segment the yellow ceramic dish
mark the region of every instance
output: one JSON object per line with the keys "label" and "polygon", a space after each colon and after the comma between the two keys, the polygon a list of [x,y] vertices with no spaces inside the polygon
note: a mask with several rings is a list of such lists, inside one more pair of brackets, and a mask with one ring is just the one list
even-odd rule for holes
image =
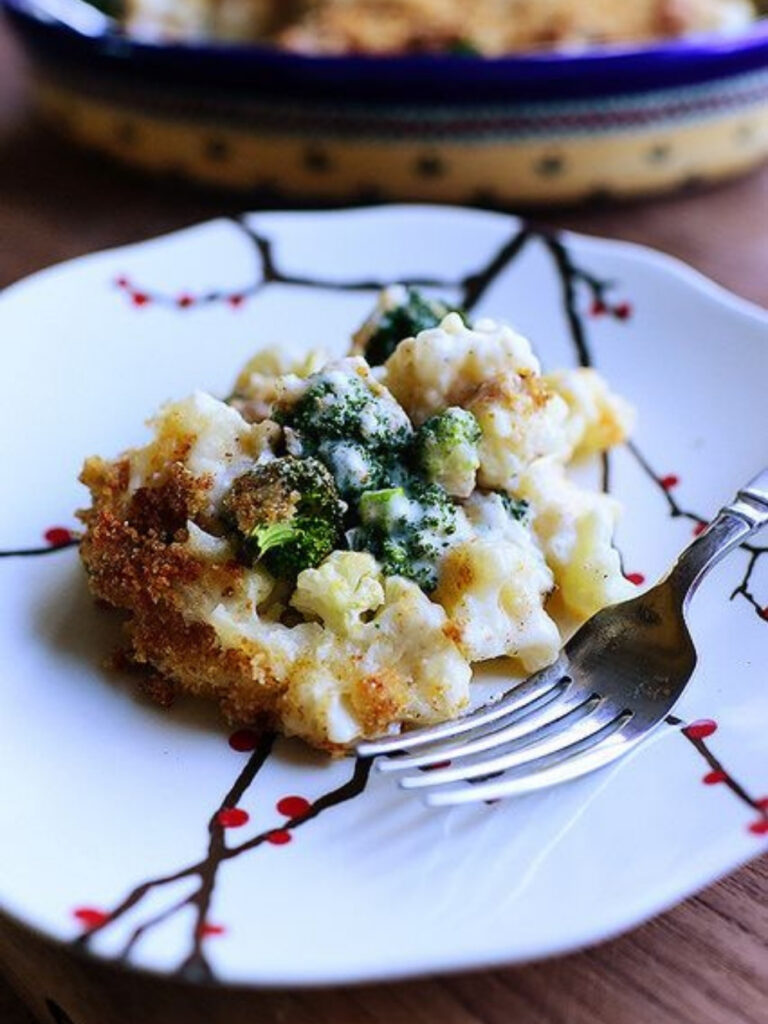
{"label": "yellow ceramic dish", "polygon": [[489,59],[455,54],[390,57],[308,57],[250,45],[156,45],[129,40],[110,29],[107,19],[76,27],[42,20],[27,0],[3,0],[32,56],[40,100],[52,123],[85,144],[153,172],[174,173],[219,186],[273,192],[293,200],[421,199],[502,204],[570,202],[592,197],[629,196],[669,189],[693,181],[713,181],[747,170],[768,155],[768,26],[762,20],[740,36],[699,37],[638,48],[609,48]]}

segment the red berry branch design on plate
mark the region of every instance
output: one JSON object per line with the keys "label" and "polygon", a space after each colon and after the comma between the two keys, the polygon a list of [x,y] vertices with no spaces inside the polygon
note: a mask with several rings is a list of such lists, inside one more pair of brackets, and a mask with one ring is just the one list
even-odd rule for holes
{"label": "red berry branch design on plate", "polygon": [[[197,979],[213,978],[205,952],[205,940],[224,934],[226,926],[210,918],[212,899],[221,864],[266,845],[280,846],[290,843],[296,830],[330,808],[353,799],[366,789],[371,763],[357,758],[348,781],[311,803],[299,795],[284,796],[275,807],[282,820],[269,829],[239,844],[229,844],[226,835],[246,825],[249,817],[238,803],[268,761],[274,737],[258,737],[249,730],[239,730],[230,737],[231,748],[249,754],[248,762],[208,821],[209,846],[205,857],[174,872],[141,883],[111,910],[82,905],[72,912],[84,929],[77,942],[82,947],[141,903],[149,893],[190,877],[198,881],[194,892],[161,911],[144,919],[130,934],[119,957],[127,959],[145,934],[191,906],[195,914],[189,952],[178,969],[184,976]],[[477,307],[490,287],[533,240],[543,245],[551,258],[560,286],[567,324],[579,366],[592,366],[586,323],[587,314],[627,321],[634,311],[627,301],[612,302],[613,282],[602,280],[573,262],[569,249],[557,233],[525,224],[517,227],[486,265],[454,282],[426,277],[407,278],[400,283],[413,286],[448,289],[458,292],[460,306],[469,312]],[[283,273],[275,263],[271,241],[251,228],[243,218],[234,222],[252,243],[260,267],[254,283],[243,290],[171,295],[135,285],[126,274],[114,282],[136,308],[156,306],[186,311],[212,304],[225,304],[237,310],[272,282],[327,290],[376,292],[390,282],[371,280],[335,282]],[[757,836],[768,835],[768,798],[754,798],[724,767],[706,742],[718,726],[708,718],[686,724],[674,715],[666,720],[683,735],[705,761],[708,770],[701,780],[708,786],[724,785],[756,815],[747,826]],[[658,475],[634,442],[628,449],[666,499],[671,516],[689,518],[699,533],[707,520],[681,507],[672,493],[680,482],[675,474]],[[78,534],[63,527],[51,527],[45,534],[45,547],[0,551],[0,557],[43,555],[78,544]],[[743,580],[730,597],[743,596],[763,619],[768,616],[751,589],[754,568],[768,548],[744,546],[748,557]],[[610,459],[603,457],[603,489],[610,490]],[[645,581],[641,572],[631,572],[626,577],[639,586]]]}
{"label": "red berry branch design on plate", "polygon": [[59,526],[54,526],[45,530],[42,536],[46,544],[28,548],[0,550],[0,558],[24,557],[44,555],[79,545],[80,536],[78,532],[70,528]]}
{"label": "red berry branch design on plate", "polygon": [[[598,280],[575,265],[567,248],[557,236],[551,235],[543,239],[553,258],[562,285],[562,295],[572,339],[580,367],[589,367],[593,365],[585,322],[578,299],[577,291],[580,284],[588,286],[592,299],[591,312],[603,314],[608,308],[620,320],[628,320],[632,308],[626,302],[609,308],[606,304],[606,294],[612,285]],[[682,725],[681,733],[705,760],[711,769],[702,779],[705,785],[725,784],[734,795],[759,816],[748,824],[750,833],[760,836],[768,835],[768,798],[755,798],[728,773],[706,743],[706,739],[715,733],[718,724],[709,718],[686,724],[676,716],[670,714],[665,721],[678,729]],[[682,507],[671,492],[681,483],[676,473],[661,475],[655,472],[635,442],[628,442],[627,446],[645,474],[664,495],[672,518],[685,517],[693,522],[695,536],[702,532],[709,520]],[[768,619],[765,609],[760,606],[750,589],[750,581],[759,557],[768,552],[768,548],[746,544],[741,547],[749,554],[742,583],[731,593],[731,600],[741,594],[753,605],[762,619]],[[603,456],[603,489],[610,490],[610,456],[606,452]],[[626,573],[626,579],[639,586],[646,582],[643,573]]]}
{"label": "red berry branch design on plate", "polygon": [[[190,310],[212,305],[227,305],[234,310],[238,310],[270,284],[277,283],[316,289],[353,292],[377,292],[392,282],[372,279],[338,282],[285,273],[279,270],[275,262],[271,241],[250,227],[244,217],[233,221],[251,241],[256,251],[258,268],[256,279],[246,287],[234,290],[215,290],[199,293],[185,291],[174,295],[137,285],[127,274],[120,274],[113,282],[135,308],[142,308],[151,306],[181,310]],[[400,282],[415,287],[452,287],[449,282],[427,277],[416,277]]]}
{"label": "red berry branch design on plate", "polygon": [[[694,536],[699,535],[706,527],[708,520],[698,514],[683,507],[677,500],[672,492],[680,481],[676,475],[659,476],[654,471],[643,454],[634,442],[629,441],[627,446],[648,477],[653,481],[664,496],[668,506],[670,517],[688,519],[693,524],[692,531]],[[760,558],[768,554],[768,546],[748,543],[742,545],[742,549],[747,555],[744,573],[741,581],[729,596],[731,600],[741,597],[747,601],[760,619],[768,621],[768,606],[759,601],[752,589],[752,579]]]}
{"label": "red berry branch design on plate", "polygon": [[706,762],[709,769],[702,778],[702,783],[707,786],[724,785],[740,800],[757,813],[747,826],[749,831],[756,836],[768,836],[768,797],[755,798],[731,775],[713,753],[706,740],[716,732],[718,727],[716,721],[709,719],[703,719],[686,724],[676,716],[670,715],[666,720],[671,726],[682,727],[681,733],[694,747]]}
{"label": "red berry branch design on plate", "polygon": [[331,808],[354,799],[366,789],[372,763],[368,759],[356,758],[348,780],[311,802],[299,795],[286,795],[276,803],[276,812],[282,819],[273,826],[244,841],[230,845],[225,834],[246,824],[249,816],[237,806],[268,761],[275,738],[272,734],[259,735],[249,730],[239,730],[230,737],[230,747],[250,756],[228,792],[210,817],[208,825],[209,840],[206,856],[174,872],[147,880],[134,888],[111,910],[82,907],[74,909],[73,915],[85,928],[75,944],[86,948],[93,938],[139,906],[150,893],[188,878],[197,879],[197,885],[193,892],[143,920],[131,932],[117,959],[128,959],[139,942],[148,932],[190,907],[195,911],[189,950],[176,972],[190,981],[213,980],[213,975],[205,950],[205,939],[225,934],[226,928],[210,919],[211,906],[220,867],[225,862],[252,852],[265,845],[282,846],[291,842],[296,831]]}

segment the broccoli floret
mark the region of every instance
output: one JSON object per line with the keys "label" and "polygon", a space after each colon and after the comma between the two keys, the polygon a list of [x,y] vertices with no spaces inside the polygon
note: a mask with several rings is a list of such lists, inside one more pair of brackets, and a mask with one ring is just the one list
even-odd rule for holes
{"label": "broccoli floret", "polygon": [[355,548],[367,550],[376,555],[386,575],[400,575],[412,579],[428,593],[437,586],[438,560],[456,538],[459,521],[457,508],[442,487],[413,479],[405,486],[388,488],[363,494],[357,507],[362,525],[351,533],[350,542]]}
{"label": "broccoli floret", "polygon": [[365,343],[364,354],[370,366],[381,365],[390,357],[400,342],[406,338],[414,336],[424,330],[437,326],[453,308],[443,300],[426,298],[417,289],[407,288],[405,301],[391,309],[385,310],[371,321],[371,331]]}
{"label": "broccoli floret", "polygon": [[260,561],[278,578],[291,579],[304,569],[316,566],[336,547],[341,535],[346,505],[339,497],[333,479],[322,463],[313,458],[300,459],[287,456],[256,467],[236,479],[224,499],[222,507],[222,518],[238,538],[240,555],[248,565]]}
{"label": "broccoli floret", "polygon": [[476,419],[472,413],[459,407],[451,407],[429,418],[419,429],[414,437],[413,448],[417,467],[431,482],[439,484],[450,494],[457,497],[468,497],[474,488],[476,475],[479,464],[478,445],[482,432]]}
{"label": "broccoli floret", "polygon": [[388,479],[388,471],[383,460],[358,441],[330,440],[319,443],[315,453],[332,474],[341,497],[349,502],[355,502],[364,491],[381,487]]}
{"label": "broccoli floret", "polygon": [[359,515],[364,526],[388,532],[406,524],[413,517],[414,513],[403,486],[368,491],[361,496],[358,506]]}
{"label": "broccoli floret", "polygon": [[527,519],[529,511],[529,503],[524,499],[515,498],[505,491],[497,491],[506,511],[513,519],[519,522],[523,522]]}
{"label": "broccoli floret", "polygon": [[412,426],[404,410],[382,389],[377,389],[358,374],[331,369],[310,377],[307,389],[292,409],[279,415],[281,423],[299,434],[304,442],[317,446],[325,441],[342,440],[359,442],[372,452],[383,452],[401,450],[412,437]]}

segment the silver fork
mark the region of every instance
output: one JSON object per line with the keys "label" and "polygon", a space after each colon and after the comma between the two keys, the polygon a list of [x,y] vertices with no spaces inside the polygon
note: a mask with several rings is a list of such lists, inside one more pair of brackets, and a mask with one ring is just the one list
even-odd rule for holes
{"label": "silver fork", "polygon": [[452,722],[359,744],[359,756],[394,755],[376,763],[382,772],[422,771],[401,778],[402,788],[424,790],[430,805],[453,805],[520,795],[572,780],[612,762],[632,749],[665,719],[686,688],[696,665],[696,652],[684,619],[689,600],[704,576],[718,561],[768,523],[768,468],[742,489],[680,556],[667,576],[646,593],[597,613],[577,631],[555,663],[509,690],[500,700]]}

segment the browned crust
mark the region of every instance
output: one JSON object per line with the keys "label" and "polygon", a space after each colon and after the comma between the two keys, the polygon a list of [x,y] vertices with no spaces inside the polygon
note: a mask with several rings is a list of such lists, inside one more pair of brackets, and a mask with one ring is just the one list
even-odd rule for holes
{"label": "browned crust", "polygon": [[220,592],[235,584],[243,570],[235,563],[206,567],[185,546],[187,520],[198,512],[209,481],[193,477],[183,466],[173,463],[157,486],[140,488],[128,499],[126,492],[130,467],[124,459],[111,464],[99,459],[88,459],[80,479],[92,490],[93,506],[79,514],[86,527],[80,551],[94,597],[128,613],[126,628],[130,648],[123,655],[136,666],[150,666],[160,674],[151,688],[166,701],[169,685],[217,700],[228,719],[242,722],[273,715],[282,690],[264,669],[255,669],[252,658],[244,652],[220,647],[213,628],[204,622],[186,622],[181,610],[180,589],[208,575]]}
{"label": "browned crust", "polygon": [[351,690],[350,701],[354,714],[359,720],[366,735],[373,736],[385,732],[388,726],[401,718],[408,699],[407,687],[402,676],[393,669],[359,678]]}
{"label": "browned crust", "polygon": [[538,409],[545,407],[555,394],[552,388],[544,381],[526,371],[522,371],[518,374],[501,374],[481,384],[472,395],[472,405],[493,404],[501,403],[513,406],[523,401]]}

